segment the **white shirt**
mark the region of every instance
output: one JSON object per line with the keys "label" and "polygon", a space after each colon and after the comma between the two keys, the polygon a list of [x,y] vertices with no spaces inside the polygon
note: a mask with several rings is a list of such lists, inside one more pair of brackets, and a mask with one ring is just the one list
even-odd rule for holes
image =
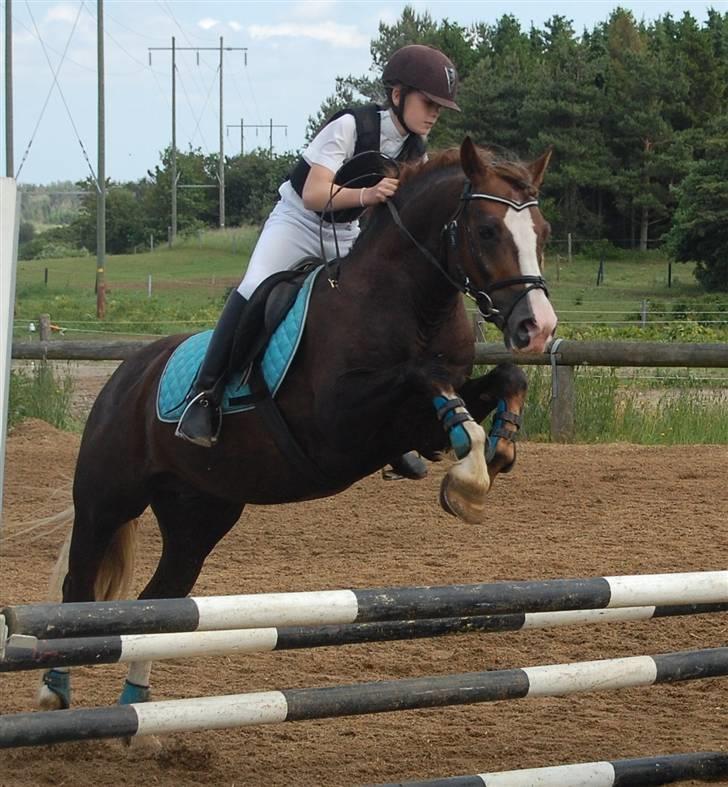
{"label": "white shirt", "polygon": [[[351,114],[345,114],[325,126],[315,137],[303,153],[304,160],[310,165],[316,164],[325,167],[334,173],[354,155],[357,138],[355,117]],[[381,110],[380,115],[380,152],[395,159],[400,154],[408,135],[400,133],[389,110]],[[286,181],[278,190],[282,199],[300,210],[306,210],[301,199],[295,191],[290,181]]]}

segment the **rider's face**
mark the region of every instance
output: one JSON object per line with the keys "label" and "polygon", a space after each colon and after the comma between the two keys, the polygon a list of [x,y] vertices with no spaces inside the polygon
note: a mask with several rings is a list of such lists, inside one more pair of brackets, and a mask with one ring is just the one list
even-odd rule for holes
{"label": "rider's face", "polygon": [[[412,91],[405,97],[404,114],[404,119],[407,126],[414,133],[427,136],[438,119],[441,109],[440,105],[432,101],[420,91]],[[398,107],[401,100],[401,91],[400,87],[395,87],[392,94],[392,101]]]}

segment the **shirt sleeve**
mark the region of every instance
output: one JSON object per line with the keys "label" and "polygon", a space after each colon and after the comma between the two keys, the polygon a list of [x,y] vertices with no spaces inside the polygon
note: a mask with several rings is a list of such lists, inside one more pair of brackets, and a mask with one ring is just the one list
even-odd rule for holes
{"label": "shirt sleeve", "polygon": [[324,167],[335,173],[345,161],[353,156],[356,145],[356,122],[354,116],[350,114],[345,114],[328,124],[317,134],[303,153],[303,157],[309,165],[316,164]]}

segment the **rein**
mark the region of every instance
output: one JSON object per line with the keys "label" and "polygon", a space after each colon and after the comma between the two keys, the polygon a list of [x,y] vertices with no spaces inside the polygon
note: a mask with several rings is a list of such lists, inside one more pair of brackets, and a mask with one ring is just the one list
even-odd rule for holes
{"label": "rein", "polygon": [[[484,320],[491,322],[502,330],[506,327],[508,320],[519,301],[528,295],[532,290],[541,289],[548,295],[546,283],[542,276],[524,275],[495,282],[482,290],[474,288],[469,278],[462,270],[461,265],[456,266],[460,274],[461,282],[452,277],[443,264],[435,255],[415,238],[405,226],[393,201],[389,200],[386,204],[396,226],[413,244],[428,261],[436,267],[444,278],[456,289],[475,302]],[[441,232],[447,236],[448,249],[456,250],[459,227],[458,220],[464,215],[469,202],[478,199],[491,201],[507,205],[519,211],[538,205],[538,201],[534,199],[519,203],[512,200],[487,193],[471,192],[471,182],[467,179],[460,200],[461,204],[455,214],[443,227]],[[494,306],[491,295],[494,291],[522,284],[529,285],[513,299],[505,313]],[[479,256],[476,251],[469,225],[465,223],[468,245],[473,257],[477,260]],[[448,251],[444,261],[447,263]]]}

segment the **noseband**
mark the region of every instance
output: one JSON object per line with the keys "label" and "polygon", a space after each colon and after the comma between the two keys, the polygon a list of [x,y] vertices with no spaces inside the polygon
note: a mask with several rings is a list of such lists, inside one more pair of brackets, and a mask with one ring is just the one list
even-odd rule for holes
{"label": "noseband", "polygon": [[[507,198],[487,193],[472,192],[472,185],[467,179],[460,200],[461,204],[453,217],[443,226],[441,234],[447,238],[447,248],[444,264],[416,239],[403,224],[396,208],[390,199],[387,204],[395,224],[412,242],[425,257],[438,268],[444,277],[458,290],[475,302],[484,320],[495,324],[500,330],[504,330],[511,315],[517,304],[533,290],[542,289],[548,297],[548,290],[543,276],[524,275],[495,282],[482,289],[476,289],[459,264],[454,265],[459,275],[459,280],[452,277],[447,270],[447,262],[450,251],[456,251],[460,226],[459,222],[464,216],[470,201],[477,200],[486,200],[503,204],[519,211],[538,205],[538,201],[533,199],[518,203]],[[504,313],[494,306],[491,295],[494,291],[518,285],[528,285],[515,296]],[[469,224],[463,220],[469,249],[474,259],[479,259]]]}

